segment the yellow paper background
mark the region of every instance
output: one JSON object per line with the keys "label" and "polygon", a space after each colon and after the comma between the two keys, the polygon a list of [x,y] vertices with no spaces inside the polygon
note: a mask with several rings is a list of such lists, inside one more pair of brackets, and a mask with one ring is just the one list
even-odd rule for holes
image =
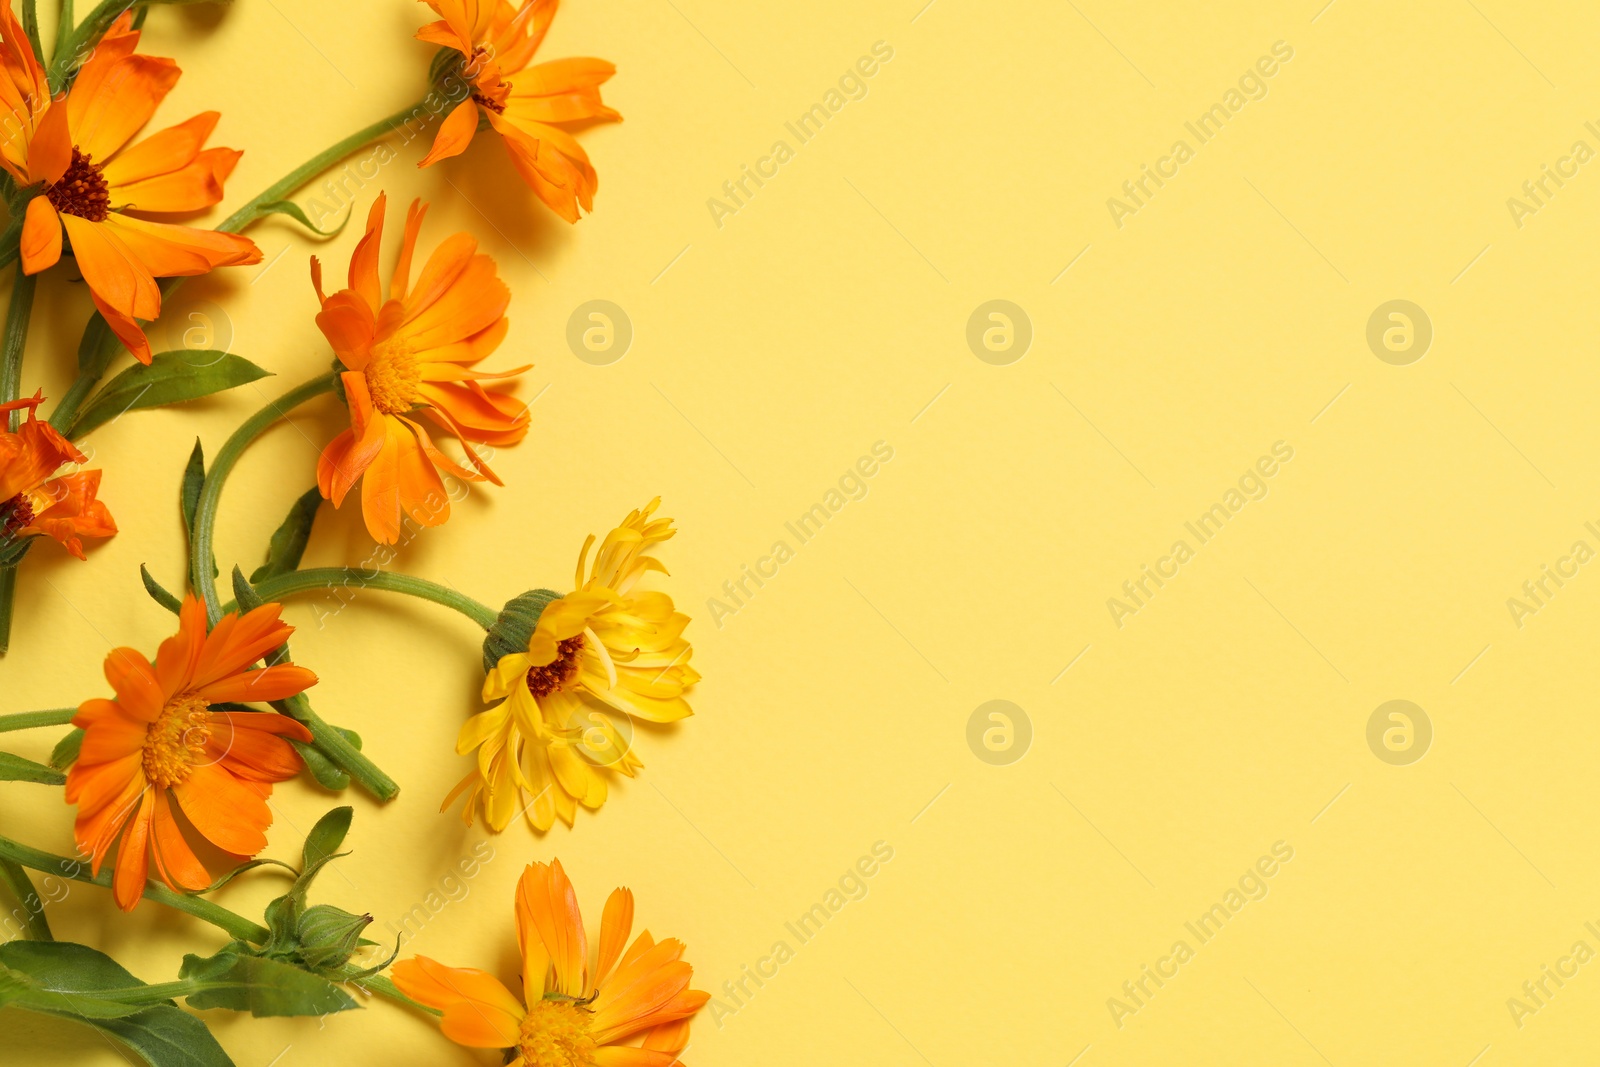
{"label": "yellow paper background", "polygon": [[[592,918],[613,885],[633,887],[642,925],[687,942],[698,983],[738,1010],[701,1016],[687,1060],[696,1064],[1545,1064],[1579,1062],[1596,1038],[1600,963],[1588,963],[1518,1025],[1506,1003],[1600,924],[1600,871],[1586,829],[1599,802],[1591,694],[1600,581],[1586,565],[1519,628],[1506,602],[1600,523],[1589,416],[1598,395],[1592,265],[1600,223],[1600,163],[1587,164],[1519,227],[1506,203],[1600,120],[1593,10],[1490,0],[1244,4],[721,3],[568,3],[541,55],[604,55],[620,67],[605,96],[627,119],[582,135],[602,177],[595,215],[570,228],[531,201],[492,137],[426,173],[415,142],[354,195],[433,200],[423,246],[466,228],[496,257],[515,295],[499,366],[533,361],[531,435],[497,460],[508,487],[479,493],[402,551],[396,565],[495,604],[533,585],[566,586],[579,544],[658,492],[683,532],[663,550],[704,678],[689,722],[639,733],[644,775],[617,788],[604,810],[539,839],[517,826],[406,948],[516,977],[509,894],[525,862],[560,856]],[[178,476],[196,434],[212,453],[243,416],[329,362],[305,268],[313,248],[341,275],[359,226],[320,246],[276,220],[252,230],[269,263],[186,286],[157,334],[224,307],[234,349],[279,377],[182,411],[133,414],[89,437],[122,533],[80,565],[45,547],[26,561],[13,650],[0,667],[0,711],[62,706],[105,692],[98,665],[113,644],[152,649],[172,623],[139,589],[137,565],[179,582]],[[436,608],[370,591],[335,615],[315,598],[292,605],[297,657],[320,673],[315,703],[405,785],[386,808],[354,794],[353,854],[320,879],[318,897],[393,924],[432,893],[482,836],[436,808],[466,766],[451,744],[482,680],[472,625]],[[239,204],[298,161],[418,93],[430,50],[408,39],[427,11],[406,2],[241,1],[231,9],[156,10],[146,50],[179,56],[187,73],[158,118],[222,109],[216,142],[247,149],[226,203]],[[325,1022],[207,1016],[239,1064],[498,1062],[451,1046],[425,1021],[381,1002]],[[218,556],[251,569],[339,419],[321,400],[251,450],[224,494]],[[154,981],[222,935],[151,904],[124,918],[101,890],[78,886],[49,914],[58,936],[98,945]],[[1105,204],[1177,139],[1280,40],[1294,57],[1120,229]],[[712,623],[706,602],[759,558],[879,440],[894,456],[739,612]],[[42,282],[24,384],[60,393],[88,303],[65,267]],[[113,1064],[121,1057],[91,1031],[5,1012],[6,1063]],[[979,362],[965,342],[969,314],[991,298],[1025,308],[1035,335],[1025,358],[1005,367]],[[620,363],[592,367],[566,348],[567,317],[592,298],[624,307],[636,336]],[[1367,318],[1393,298],[1425,308],[1435,339],[1419,363],[1391,367],[1367,349]],[[1421,762],[1391,767],[1367,748],[1368,716],[1394,698],[1425,708],[1435,737]],[[70,815],[53,789],[0,786],[6,833],[69,852]],[[1032,721],[1031,751],[1009,767],[980,762],[966,741],[974,708],[1012,700]],[[1294,455],[1204,547],[1184,530],[1280,440]],[[1207,945],[1185,930],[1280,840],[1294,855]],[[808,144],[784,130],[879,41],[894,53]],[[808,944],[786,930],[879,841],[894,855]],[[269,854],[288,858],[331,797],[298,781],[278,788]],[[1196,555],[1119,629],[1105,603],[1183,537]],[[308,563],[359,563],[371,543],[352,508],[320,514]],[[783,138],[795,155],[719,228],[706,201]],[[1182,938],[1196,954],[1119,1027],[1106,1003]],[[722,990],[784,940],[795,955],[738,1003]],[[258,873],[217,898],[253,915],[281,884]],[[8,736],[35,759],[55,740]]]}

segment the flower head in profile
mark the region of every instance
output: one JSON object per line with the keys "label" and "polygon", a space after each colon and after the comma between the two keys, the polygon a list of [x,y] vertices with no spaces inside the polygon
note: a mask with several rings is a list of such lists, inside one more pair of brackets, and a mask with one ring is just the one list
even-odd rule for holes
{"label": "flower head in profile", "polygon": [[529,865],[518,882],[515,907],[523,980],[521,999],[487,971],[447,966],[422,955],[399,962],[391,970],[392,981],[409,997],[443,1013],[439,1024],[444,1035],[461,1046],[506,1050],[508,1067],[673,1067],[688,1043],[692,1018],[709,999],[708,993],[690,988],[693,968],[681,958],[686,947],[674,938],[658,942],[645,930],[629,946],[634,910],[633,894],[626,888],[615,889],[605,904],[596,948],[591,953],[574,890],[560,863]]}
{"label": "flower head in profile", "polygon": [[447,115],[421,167],[462,153],[471,142],[482,116],[502,137],[518,172],[544,203],[569,223],[591,210],[598,177],[583,148],[565,126],[620,119],[619,113],[601,103],[600,86],[616,72],[612,63],[594,58],[570,58],[529,65],[556,13],[559,0],[423,0],[442,18],[418,31],[418,39],[457,51],[462,58],[459,74],[470,84],[470,94]]}
{"label": "flower head in profile", "polygon": [[203,148],[220,116],[210,111],[130,145],[181,74],[173,60],[134,53],[141,34],[131,28],[131,13],[124,13],[99,42],[64,100],[50,101],[44,75],[8,3],[0,14],[0,57],[9,76],[0,87],[0,100],[19,121],[7,122],[0,144],[0,165],[22,186],[41,186],[27,205],[21,239],[21,262],[28,275],[43,271],[61,259],[64,235],[96,306],[118,338],[145,364],[151,362],[151,348],[137,320],[156,319],[162,304],[156,278],[205,274],[216,267],[260,262],[260,251],[249,238],[144,218],[195,213],[216,204],[241,153],[228,148]]}
{"label": "flower head in profile", "polygon": [[[388,288],[380,280],[378,261],[387,198],[381,193],[370,211],[366,232],[351,258],[347,288],[324,295],[320,261],[312,257],[312,280],[322,307],[316,321],[345,370],[340,376],[353,423],[324,449],[318,465],[318,482],[323,496],[339,506],[358,480],[362,482],[362,511],[370,534],[382,544],[397,541],[404,516],[423,526],[441,525],[449,516],[449,501],[439,470],[467,480],[500,481],[472,445],[504,446],[516,443],[528,432],[527,408],[506,392],[485,388],[482,381],[514,378],[528,367],[495,373],[474,370],[475,365],[494,351],[506,336],[509,291],[499,277],[493,259],[477,252],[477,241],[466,233],[456,233],[437,246],[412,287],[410,266],[427,207],[418,199],[409,208],[398,264]],[[436,447],[421,420],[426,419],[460,440],[472,469],[462,468]]]}
{"label": "flower head in profile", "polygon": [[606,536],[586,571],[595,536],[587,538],[578,560],[574,591],[558,598],[547,590],[523,595],[510,603],[485,642],[486,677],[482,699],[497,704],[465,722],[456,743],[459,754],[476,753],[476,766],[444,802],[446,807],[465,791],[464,820],[480,817],[498,832],[521,810],[537,831],[549,830],[557,817],[572,826],[578,804],[596,810],[607,800],[607,776],[614,771],[631,777],[642,765],[631,750],[632,719],[669,724],[693,714],[684,694],[701,676],[689,663],[693,648],[682,636],[689,620],[665,593],[637,588],[648,573],[667,570],[649,551],[675,533],[669,518],[653,518],[659,498],[630,514]]}
{"label": "flower head in profile", "polygon": [[310,742],[311,734],[300,722],[275,712],[213,711],[212,704],[281,700],[315,685],[316,675],[301,666],[281,665],[252,669],[254,663],[286,641],[294,629],[279,620],[280,605],[270,603],[244,614],[229,613],[207,634],[205,605],[191,595],[181,606],[178,633],[161,644],[154,664],[131,647],[113,649],[103,668],[116,697],[84,701],[72,722],[85,730],[79,755],[67,776],[66,800],[78,806],[75,840],[98,874],[113,845],[117,845],[112,893],[120,909],[131,910],[143,894],[152,861],[157,878],[176,891],[198,891],[216,881],[190,845],[190,836],[201,838],[238,863],[262,850],[272,818],[267,801],[274,784],[296,776],[302,763],[287,739]]}
{"label": "flower head in profile", "polygon": [[[50,536],[80,560],[85,558],[82,538],[107,538],[118,532],[108,507],[97,498],[102,473],[97,469],[58,473],[65,466],[87,462],[87,457],[48,423],[37,421],[36,410],[43,401],[42,393],[33,397],[0,405],[0,561],[4,561],[34,536]],[[13,411],[27,411],[26,420],[12,433],[3,428]]]}

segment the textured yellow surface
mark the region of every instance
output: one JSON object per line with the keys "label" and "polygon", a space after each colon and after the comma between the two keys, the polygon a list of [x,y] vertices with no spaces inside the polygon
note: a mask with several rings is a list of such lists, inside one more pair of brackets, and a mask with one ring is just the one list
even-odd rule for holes
{"label": "textured yellow surface", "polygon": [[[572,830],[482,838],[436,808],[465,765],[450,745],[481,681],[473,627],[441,610],[375,593],[290,607],[323,714],[356,729],[405,791],[384,809],[358,796],[352,855],[319,883],[323,899],[375,914],[380,932],[418,906],[432,914],[407,948],[515,976],[509,893],[525,861],[560,855],[593,918],[611,886],[629,884],[653,933],[680,937],[718,1008],[701,1016],[687,1060],[695,1064],[1549,1064],[1581,1061],[1600,1019],[1600,862],[1592,845],[1597,567],[1600,485],[1593,463],[1600,132],[1599,18],[1585,4],[1455,0],[1195,4],[900,2],[569,2],[541,54],[606,56],[621,69],[605,94],[627,120],[583,135],[602,177],[595,215],[571,229],[531,201],[492,138],[425,174],[414,143],[353,194],[434,200],[423,245],[466,227],[496,256],[515,294],[503,365],[532,359],[533,432],[498,462],[508,488],[480,493],[394,564],[495,604],[532,585],[567,583],[580,541],[659,492],[683,531],[664,551],[705,678],[681,727],[640,731],[645,772]],[[0,669],[0,711],[58,706],[103,693],[98,664],[111,643],[153,648],[170,621],[138,588],[139,562],[173,584],[181,571],[177,478],[196,433],[214,450],[245,413],[328,363],[305,267],[312,244],[284,223],[254,230],[268,262],[187,287],[173,312],[225,307],[234,349],[280,377],[183,411],[131,415],[90,438],[123,533],[82,565],[39,550],[23,575],[17,641]],[[160,118],[220,107],[218,142],[247,149],[228,198],[237,204],[311,152],[407,101],[430,58],[409,36],[426,9],[399,1],[241,0],[231,9],[156,10],[147,47],[180,55],[186,74]],[[211,1019],[238,1064],[495,1062],[447,1044],[430,1024],[383,1003],[328,1021]],[[251,568],[338,421],[323,400],[251,451],[224,495],[218,554]],[[59,935],[106,947],[151,981],[221,940],[211,929],[150,905],[124,918],[98,889],[78,887],[50,915]],[[42,284],[26,385],[62,389],[88,301],[59,271]],[[112,1065],[119,1056],[90,1032],[4,1013],[6,1063]],[[634,336],[622,360],[597,367],[568,350],[568,317],[591,299],[624,308]],[[9,833],[66,851],[71,815],[43,786],[6,785],[0,803]],[[286,857],[331,798],[299,782],[278,788],[270,854]],[[370,542],[352,509],[321,513],[308,562],[359,563]],[[230,908],[254,914],[279,884],[265,874],[218,894]],[[991,299],[1023,309],[1032,343],[1018,361],[1022,321],[998,320],[968,318]],[[1423,309],[1433,338],[1419,361],[1420,318],[1368,320],[1395,299]],[[832,516],[805,544],[785,527],[820,502]],[[464,882],[450,872],[476,845],[494,857]],[[788,926],[820,903],[829,918],[805,940]],[[355,230],[319,250],[342,271]],[[730,601],[746,564],[769,575]],[[817,103],[822,128],[789,129]],[[1217,103],[1226,123],[1190,130]]]}

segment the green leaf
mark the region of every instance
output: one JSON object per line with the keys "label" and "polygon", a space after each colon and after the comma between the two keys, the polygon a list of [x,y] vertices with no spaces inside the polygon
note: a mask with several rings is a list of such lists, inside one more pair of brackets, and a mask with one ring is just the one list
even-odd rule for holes
{"label": "green leaf", "polygon": [[49,758],[50,766],[58,770],[64,771],[76,761],[85,735],[84,729],[75,727],[58,742]]}
{"label": "green leaf", "polygon": [[269,547],[267,562],[251,574],[249,581],[253,584],[278,575],[291,572],[298,568],[310,536],[315,516],[323,499],[319,487],[313,486],[292,505],[286,518],[272,536]]}
{"label": "green leaf", "polygon": [[18,909],[11,913],[14,918],[20,910],[27,937],[38,941],[49,941],[53,939],[51,931],[44,913],[44,906],[26,870],[12,859],[0,860],[0,882],[6,886],[17,901]]}
{"label": "green leaf", "polygon": [[43,65],[44,55],[40,35],[37,11],[37,0],[23,0],[22,21],[23,27],[36,59]]}
{"label": "green leaf", "polygon": [[209,958],[186,954],[179,975],[203,986],[186,997],[189,1006],[197,1009],[220,1008],[249,1012],[256,1017],[279,1016],[314,1016],[354,1009],[359,1006],[346,992],[327,980],[280,961],[225,950]]}
{"label": "green leaf", "polygon": [[267,377],[269,373],[240,356],[204,349],[157,352],[149,365],[136,363],[113,378],[91,399],[73,426],[72,436],[79,437],[131,410],[176,404],[200,398]]}
{"label": "green leaf", "polygon": [[353,812],[353,807],[343,806],[331,810],[321,817],[307,836],[303,848],[304,869],[309,870],[337,854],[350,828]]}
{"label": "green leaf", "polygon": [[54,769],[8,752],[0,752],[0,781],[21,781],[52,785],[64,784],[66,776]]}
{"label": "green leaf", "polygon": [[162,1004],[124,1018],[96,1020],[80,1020],[112,1035],[130,1048],[152,1067],[236,1067],[201,1019],[173,1005]]}
{"label": "green leaf", "polygon": [[291,739],[290,743],[299,754],[306,768],[320,786],[335,792],[344,790],[349,784],[349,776],[335,765],[313,744],[304,743]]}
{"label": "green leaf", "polygon": [[0,945],[0,1004],[85,1018],[109,1019],[135,1014],[150,1005],[168,1000],[103,954],[86,946],[69,942],[16,940]]}
{"label": "green leaf", "polygon": [[143,583],[147,592],[159,605],[176,614],[180,611],[181,601],[158,582],[150,573],[146,565],[141,564],[140,570]]}
{"label": "green leaf", "polygon": [[[160,992],[146,986],[109,957],[89,947],[68,942],[14,941],[0,946],[0,990],[24,989],[22,999],[11,998],[12,1005],[92,1026],[118,1039],[152,1067],[235,1067],[200,1019],[163,1000],[146,1007],[119,1003],[122,999],[159,998]],[[119,1011],[119,1015],[95,1014],[96,1009]]]}
{"label": "green leaf", "polygon": [[[197,439],[184,473],[180,493],[180,505],[183,518],[185,531],[192,549],[194,522],[205,479],[205,464],[202,443]],[[213,556],[211,567],[213,578],[219,573]]]}
{"label": "green leaf", "polygon": [[314,225],[299,206],[292,201],[284,200],[261,204],[255,210],[258,219],[271,214],[283,214],[289,216],[316,236],[331,237],[338,235],[348,225],[354,208],[345,212],[344,219],[333,229],[323,230]]}

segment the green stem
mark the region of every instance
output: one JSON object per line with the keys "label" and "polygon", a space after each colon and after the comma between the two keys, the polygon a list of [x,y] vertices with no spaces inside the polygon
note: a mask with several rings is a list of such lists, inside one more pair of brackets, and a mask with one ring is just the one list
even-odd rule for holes
{"label": "green stem", "polygon": [[8,732],[39,727],[68,725],[77,713],[77,708],[63,708],[40,711],[19,713],[0,716],[0,732]]}
{"label": "green stem", "polygon": [[322,719],[302,693],[284,700],[272,702],[275,709],[304,724],[312,735],[314,745],[354,781],[382,801],[392,800],[399,792],[399,785],[350,742],[340,730]]}
{"label": "green stem", "polygon": [[[0,339],[0,404],[15,400],[20,397],[22,362],[37,279],[24,273],[19,265],[16,272],[3,335]],[[17,567],[0,568],[0,656],[4,655],[9,646],[17,579]],[[15,429],[19,420],[18,413],[12,412],[0,429]]]}
{"label": "green stem", "polygon": [[10,860],[0,859],[0,884],[4,884],[15,898],[23,915],[22,923],[30,940],[51,941],[53,937],[43,910],[43,903],[26,872],[20,864]]}
{"label": "green stem", "polygon": [[255,585],[256,592],[265,600],[278,601],[288,596],[321,589],[350,588],[371,588],[404,594],[433,602],[456,610],[487,630],[493,626],[499,616],[497,611],[448,587],[408,575],[382,571],[368,573],[358,569],[347,568],[315,568],[293,571],[266,579]]}
{"label": "green stem", "polygon": [[[204,898],[177,893],[162,885],[147,882],[142,897],[187,913],[214,925],[236,938],[259,944],[265,942],[270,935],[267,929]],[[0,858],[51,875],[108,888],[112,885],[114,870],[105,866],[98,875],[92,875],[87,863],[32,848],[0,836]]]}
{"label": "green stem", "polygon": [[[385,136],[417,117],[419,111],[431,115],[423,103],[415,103],[354,133],[312,157],[244,205],[217,227],[220,232],[238,233],[272,212],[267,207],[282,200],[320,173],[365,145]],[[98,384],[121,344],[106,326],[104,319],[97,312],[87,325],[79,351],[79,373],[52,413],[49,421],[59,431],[67,433],[76,421],[80,408]],[[160,283],[163,301],[183,283],[184,278],[167,278]],[[0,266],[4,266],[5,235],[0,233]],[[61,63],[63,54],[58,48],[57,63]]]}
{"label": "green stem", "polygon": [[333,390],[338,375],[330,371],[299,386],[266,406],[240,426],[216,455],[206,476],[196,509],[191,547],[191,584],[206,602],[209,624],[215,625],[222,613],[212,572],[214,523],[222,489],[231,470],[249,444],[299,404]]}

